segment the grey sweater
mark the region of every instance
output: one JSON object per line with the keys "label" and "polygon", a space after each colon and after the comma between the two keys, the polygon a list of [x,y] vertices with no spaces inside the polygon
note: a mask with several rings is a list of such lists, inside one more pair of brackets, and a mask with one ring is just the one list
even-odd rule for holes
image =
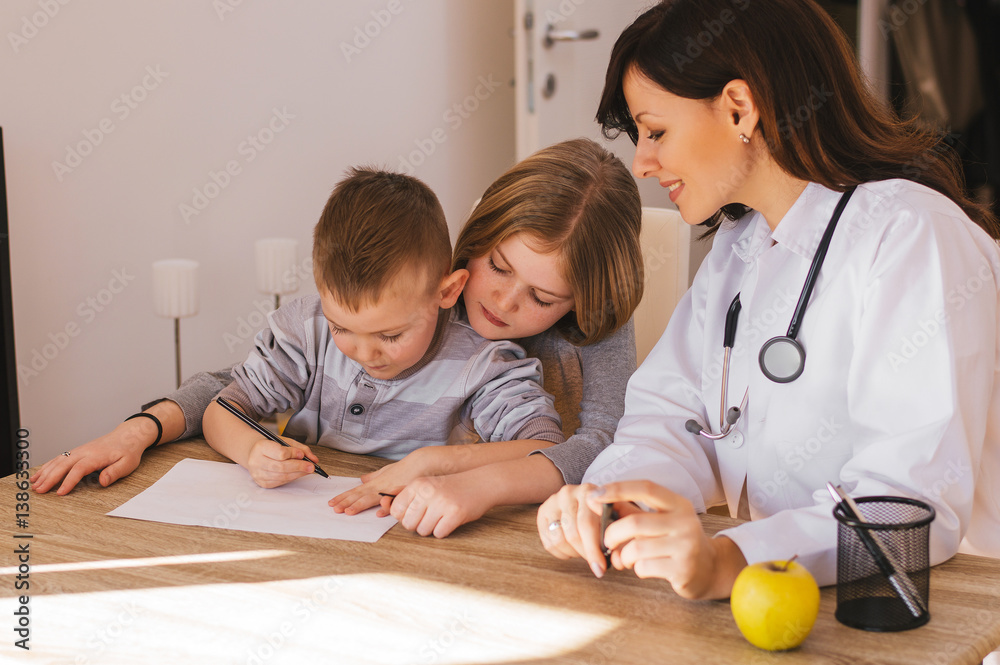
{"label": "grey sweater", "polygon": [[485,340],[454,312],[442,311],[430,346],[417,363],[391,379],[374,378],[337,347],[317,294],[293,300],[268,316],[268,326],[259,332],[247,360],[232,369],[233,381],[220,394],[238,404],[254,419],[277,412],[294,411],[283,433],[293,439],[358,454],[371,454],[398,460],[421,446],[534,439],[558,443],[563,441],[559,417],[553,406],[553,398],[540,387],[541,367],[539,360],[525,357],[523,349],[512,342]]}
{"label": "grey sweater", "polygon": [[[519,341],[529,355],[542,361],[545,387],[555,395],[555,406],[562,418],[563,431],[567,438],[564,443],[537,452],[550,459],[561,472],[566,483],[577,484],[592,461],[613,439],[617,424],[624,412],[624,399],[627,383],[636,366],[634,327],[632,320],[604,341],[585,347],[575,347],[552,330]],[[186,429],[181,438],[200,435],[202,414],[216,394],[232,381],[232,366],[221,370],[196,374],[183,383],[179,389],[165,398],[176,402],[184,413]]]}

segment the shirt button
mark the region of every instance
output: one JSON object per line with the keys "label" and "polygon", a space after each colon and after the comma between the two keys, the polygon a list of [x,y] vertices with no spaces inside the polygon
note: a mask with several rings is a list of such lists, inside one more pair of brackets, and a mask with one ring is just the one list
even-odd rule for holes
{"label": "shirt button", "polygon": [[350,409],[351,414],[355,415],[355,416],[363,414],[365,410],[361,404],[357,404],[350,405]]}
{"label": "shirt button", "polygon": [[735,449],[739,448],[743,445],[744,441],[744,437],[742,433],[737,430],[727,437],[728,442],[731,447]]}

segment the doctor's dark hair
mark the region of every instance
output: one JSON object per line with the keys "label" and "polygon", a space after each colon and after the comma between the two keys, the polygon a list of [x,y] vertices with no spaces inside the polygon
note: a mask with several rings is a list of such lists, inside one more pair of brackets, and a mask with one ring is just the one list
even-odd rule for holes
{"label": "doctor's dark hair", "polygon": [[369,168],[352,168],[335,187],[314,229],[313,248],[313,269],[317,287],[328,292],[342,305],[355,312],[363,306],[377,304],[386,287],[405,269],[413,270],[413,276],[427,278],[429,293],[438,286],[440,278],[448,272],[451,258],[450,238],[443,210],[434,193],[420,180],[406,175]]}
{"label": "doctor's dark hair", "polygon": [[[623,94],[623,79],[632,70],[672,94],[694,100],[715,100],[728,82],[740,78],[747,83],[761,116],[755,130],[761,134],[773,160],[787,173],[802,180],[816,182],[839,192],[865,182],[901,178],[921,183],[949,197],[993,238],[1000,238],[1000,225],[988,207],[973,200],[966,192],[959,157],[940,134],[921,128],[916,119],[902,120],[869,92],[859,71],[850,43],[831,17],[812,0],[679,0],[664,0],[638,17],[620,36],[613,49],[597,114],[605,135],[611,139],[623,131],[636,143],[639,136]],[[724,216],[736,220],[749,210],[742,204],[727,204],[704,224],[714,227]]]}
{"label": "doctor's dark hair", "polygon": [[637,185],[625,165],[614,155],[590,139],[572,139],[542,149],[510,168],[487,189],[457,238],[452,269],[464,269],[470,260],[488,256],[500,243],[517,234],[525,233],[528,246],[540,253],[558,252],[564,278],[573,292],[574,309],[553,326],[565,339],[578,346],[593,344],[609,336],[630,319],[643,293],[643,260],[640,246],[641,206]]}

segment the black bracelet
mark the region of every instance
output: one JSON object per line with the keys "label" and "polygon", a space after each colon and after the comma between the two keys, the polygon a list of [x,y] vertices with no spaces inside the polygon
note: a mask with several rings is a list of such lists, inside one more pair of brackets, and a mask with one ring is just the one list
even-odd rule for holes
{"label": "black bracelet", "polygon": [[138,417],[145,417],[151,419],[156,424],[158,431],[156,439],[149,447],[156,446],[162,438],[163,430],[162,424],[156,416],[150,413],[144,412],[140,412],[126,418],[125,422]]}

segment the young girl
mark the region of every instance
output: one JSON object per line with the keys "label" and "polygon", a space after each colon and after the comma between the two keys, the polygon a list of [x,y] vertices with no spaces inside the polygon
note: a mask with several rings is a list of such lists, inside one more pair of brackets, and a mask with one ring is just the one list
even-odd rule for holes
{"label": "young girl", "polygon": [[[545,388],[554,394],[568,441],[517,460],[483,459],[477,446],[429,446],[362,478],[365,484],[330,501],[335,510],[355,513],[379,503],[379,492],[398,494],[390,508],[405,528],[441,537],[497,504],[539,502],[567,482],[578,483],[590,462],[611,440],[624,408],[625,384],[635,368],[634,330],[630,319],[643,291],[643,268],[639,243],[641,208],[635,181],[618,159],[591,140],[567,141],[544,149],[511,168],[487,190],[458,238],[454,264],[471,272],[462,298],[471,326],[486,339],[514,339],[543,363]],[[100,483],[105,486],[134,470],[143,450],[155,444],[198,434],[203,412],[214,395],[231,381],[227,370],[196,375],[168,398],[146,408],[146,417],[132,418],[108,434],[49,461],[31,478],[35,491],[46,492],[62,479],[58,494],[66,494],[86,474],[102,468]]]}
{"label": "young girl", "polygon": [[[614,566],[668,580],[680,595],[692,598],[727,598],[740,569],[751,563],[797,556],[822,586],[836,581],[837,530],[826,482],[840,483],[854,496],[891,495],[919,498],[937,509],[929,544],[932,565],[959,551],[1000,556],[1000,393],[998,340],[999,228],[991,213],[964,194],[954,153],[938,137],[898,120],[871,97],[857,70],[849,43],[828,15],[811,0],[758,0],[727,24],[725,36],[692,61],[674,59],[705,21],[734,10],[731,0],[667,0],[647,11],[625,30],[614,47],[598,116],[607,132],[625,131],[637,144],[633,168],[637,176],[657,178],[688,223],[719,222],[713,248],[657,345],[629,384],[625,412],[612,444],[597,457],[581,486],[565,487],[540,507],[537,524],[544,544],[557,558],[584,557],[599,577],[605,570],[598,527],[602,504],[615,503],[623,516],[603,534]],[[717,503],[749,521],[709,539],[696,514]],[[723,330],[735,330],[735,346],[723,356]],[[832,91],[819,101],[814,90]]]}
{"label": "young girl", "polygon": [[592,141],[579,139],[545,148],[511,168],[487,190],[456,241],[454,269],[465,268],[471,273],[462,296],[466,312],[473,329],[488,339],[514,339],[542,362],[545,388],[554,393],[567,441],[525,457],[484,465],[476,464],[474,447],[431,447],[417,451],[408,458],[362,478],[366,484],[330,501],[336,510],[353,513],[376,504],[377,492],[398,493],[395,499],[383,498],[383,513],[391,511],[404,528],[441,537],[497,505],[540,502],[566,482],[577,483],[594,457],[610,443],[622,412],[625,386],[635,366],[634,330],[630,318],[643,292],[643,271],[639,238],[641,210],[635,182],[619,160]]}

